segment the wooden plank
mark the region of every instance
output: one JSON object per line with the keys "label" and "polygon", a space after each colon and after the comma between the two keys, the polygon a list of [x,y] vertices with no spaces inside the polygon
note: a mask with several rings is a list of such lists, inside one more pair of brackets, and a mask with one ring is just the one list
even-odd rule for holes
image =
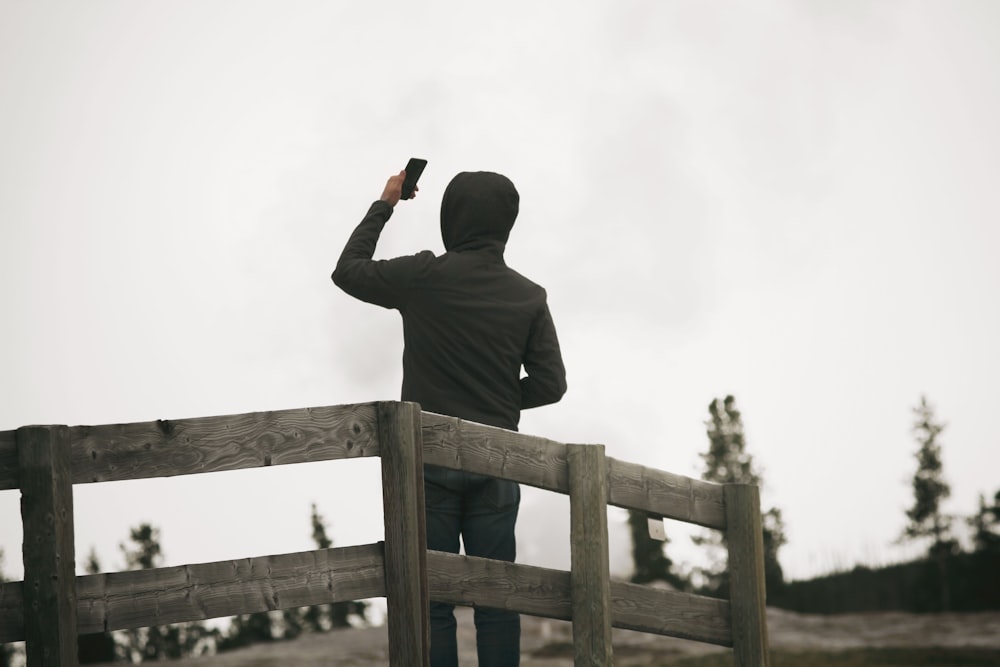
{"label": "wooden plank", "polygon": [[573,607],[574,665],[604,666],[613,664],[612,652],[607,513],[608,477],[603,445],[568,445],[568,451],[571,539],[571,595]]}
{"label": "wooden plank", "polygon": [[424,463],[497,477],[552,491],[568,493],[566,445],[543,438],[427,412],[422,412]]}
{"label": "wooden plank", "polygon": [[609,504],[625,508],[643,511],[666,517],[717,529],[724,529],[726,524],[722,485],[617,460],[609,457],[608,464],[610,481]]}
{"label": "wooden plank", "polygon": [[611,589],[613,620],[614,627],[693,640],[723,646],[732,646],[731,618],[729,601],[625,582],[611,581]]}
{"label": "wooden plank", "polygon": [[[160,477],[379,455],[374,404],[369,403],[185,419],[95,426],[77,426],[66,429],[66,438],[71,442],[73,483],[83,483]],[[16,479],[4,474],[0,479],[0,488],[16,488]]]}
{"label": "wooden plank", "polygon": [[724,488],[727,517],[728,558],[734,655],[736,667],[765,667],[769,666],[768,636],[766,622],[766,604],[762,523],[758,488],[754,485],[742,484],[726,484]]}
{"label": "wooden plank", "polygon": [[[569,493],[566,462],[567,445],[543,438],[461,420],[424,411],[423,421],[424,463],[498,477],[556,492]],[[712,528],[723,529],[725,525],[725,512],[721,485],[674,474],[607,457],[610,481],[609,503],[627,509],[635,509]]]}
{"label": "wooden plank", "polygon": [[62,437],[62,427],[25,427],[17,431],[18,464],[20,468],[21,510],[24,531],[23,554],[26,585],[22,588],[27,667],[74,667],[77,663],[77,620],[73,515],[73,492],[70,471],[70,452],[68,444]]}
{"label": "wooden plank", "polygon": [[[96,632],[251,613],[270,609],[268,590],[276,594],[282,608],[385,596],[382,545],[376,544],[158,569],[82,576],[77,578],[79,633]],[[433,551],[427,552],[430,598],[459,605],[497,608],[553,619],[571,621],[570,574],[564,571]],[[611,602],[613,627],[700,641],[722,646],[732,646],[729,601],[611,580]],[[23,641],[22,581],[0,583],[0,642]],[[160,602],[141,617],[133,615],[130,598],[133,594]],[[127,621],[140,624],[124,626]]]}
{"label": "wooden plank", "polygon": [[19,471],[16,441],[16,431],[10,430],[8,431],[0,431],[0,490],[7,489],[14,489],[19,488]]}
{"label": "wooden plank", "polygon": [[379,441],[381,445],[383,505],[385,533],[385,568],[390,664],[400,666],[429,665],[430,653],[429,600],[426,561],[426,537],[422,449],[421,444],[421,417],[419,405],[412,403],[380,402],[377,406]]}
{"label": "wooden plank", "polygon": [[493,608],[568,621],[572,618],[569,572],[488,559],[433,551],[428,551],[427,560],[431,599],[457,605]]}
{"label": "wooden plank", "polygon": [[[385,596],[384,557],[381,543],[216,562],[82,576],[77,578],[78,633],[82,634],[191,621],[303,606],[364,599]],[[0,590],[0,643],[23,640],[23,615],[15,608],[23,588],[22,582],[6,582]]]}
{"label": "wooden plank", "polygon": [[[431,599],[458,605],[503,609],[530,615],[569,621],[572,616],[570,572],[434,551],[428,551],[428,572]],[[729,601],[617,581],[610,581],[612,621],[614,627],[694,640],[722,646],[732,646]]]}

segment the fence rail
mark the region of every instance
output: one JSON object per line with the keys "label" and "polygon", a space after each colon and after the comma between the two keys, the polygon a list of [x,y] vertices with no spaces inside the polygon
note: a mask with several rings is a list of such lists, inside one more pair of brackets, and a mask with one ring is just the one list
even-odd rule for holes
{"label": "fence rail", "polygon": [[[179,420],[96,426],[43,426],[0,432],[0,490],[21,488],[25,539],[25,582],[0,582],[0,642],[26,640],[29,665],[75,665],[75,635],[383,596],[387,598],[391,664],[425,664],[428,640],[427,599],[505,609],[533,615],[573,621],[576,665],[609,665],[612,659],[611,626],[732,646],[737,666],[768,665],[759,502],[756,486],[718,485],[605,457],[601,445],[572,445],[420,411],[416,404],[381,402]],[[131,480],[358,457],[382,457],[385,543],[79,577],[73,573],[72,485],[115,480]],[[570,496],[572,568],[570,572],[425,550],[422,464],[432,464],[506,479]],[[728,531],[731,600],[722,600],[614,581],[608,577],[607,504]]]}

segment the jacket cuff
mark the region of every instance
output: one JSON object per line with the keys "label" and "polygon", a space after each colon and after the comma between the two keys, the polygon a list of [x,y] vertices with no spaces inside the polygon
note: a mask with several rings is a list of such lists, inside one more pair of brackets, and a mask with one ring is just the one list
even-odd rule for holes
{"label": "jacket cuff", "polygon": [[384,212],[386,222],[390,218],[394,210],[394,207],[384,200],[378,199],[371,206],[368,213],[370,215],[377,212]]}

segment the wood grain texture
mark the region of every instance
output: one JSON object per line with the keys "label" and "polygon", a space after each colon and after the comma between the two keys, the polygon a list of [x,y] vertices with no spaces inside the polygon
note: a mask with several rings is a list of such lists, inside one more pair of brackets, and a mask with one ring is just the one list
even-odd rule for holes
{"label": "wood grain texture", "polygon": [[[73,483],[81,483],[150,478],[379,455],[374,404],[367,403],[176,420],[93,426],[67,427],[65,436],[71,444]],[[16,488],[16,475],[0,474],[0,488]],[[0,440],[0,455],[4,449]]]}
{"label": "wood grain texture", "polygon": [[766,667],[770,664],[766,618],[766,604],[762,524],[758,489],[755,485],[741,484],[726,484],[724,488],[728,525],[728,566],[731,584],[730,595],[734,656],[737,667]]}
{"label": "wood grain texture", "polygon": [[607,513],[608,477],[603,445],[568,445],[571,545],[571,595],[573,606],[574,661],[576,665],[603,666],[613,664],[612,652]]}
{"label": "wood grain texture", "polygon": [[378,432],[381,449],[383,505],[385,536],[385,568],[390,665],[429,665],[430,638],[426,557],[426,538],[420,408],[416,403],[381,402],[377,404]]}
{"label": "wood grain texture", "polygon": [[16,439],[16,431],[10,430],[8,431],[0,431],[0,490],[19,488],[19,470]]}
{"label": "wood grain texture", "polygon": [[[77,604],[78,630],[81,634],[190,621],[311,605],[385,596],[384,561],[382,543],[181,566],[91,575],[77,577]],[[0,625],[0,642],[23,640],[23,614],[17,613],[23,582],[7,582],[0,590],[0,620],[7,621]]]}
{"label": "wood grain texture", "polygon": [[64,427],[23,427],[16,434],[21,483],[21,510],[24,533],[23,552],[25,584],[22,589],[23,601],[23,624],[27,666],[32,667],[74,667],[77,663],[77,599],[76,594],[73,511],[73,492],[70,471],[70,447],[63,437]]}
{"label": "wood grain texture", "polygon": [[648,512],[657,515],[717,529],[725,529],[726,519],[722,485],[617,460],[609,457],[608,462],[610,483],[609,490],[609,503],[620,507]]}
{"label": "wood grain texture", "polygon": [[465,606],[494,608],[569,621],[572,617],[570,572],[435,551],[430,550],[427,559],[431,600]]}
{"label": "wood grain texture", "polygon": [[730,603],[724,600],[618,581],[611,581],[611,603],[614,627],[699,641],[721,646],[732,646]]}
{"label": "wood grain texture", "polygon": [[[548,490],[565,493],[569,491],[566,462],[567,445],[540,437],[514,432],[423,411],[424,462],[452,469],[459,469],[503,478]],[[635,509],[720,530],[725,527],[725,512],[721,485],[609,458],[609,503],[628,509]]]}
{"label": "wood grain texture", "polygon": [[484,474],[557,492],[568,493],[566,445],[547,439],[423,411],[422,419],[424,462],[452,469]]}
{"label": "wood grain texture", "polygon": [[[572,615],[570,572],[435,551],[428,551],[428,568],[431,599],[463,606],[497,608],[535,616],[569,621]],[[725,601],[623,582],[610,581],[612,625],[616,627],[694,640],[722,646],[731,646],[729,603]]]}

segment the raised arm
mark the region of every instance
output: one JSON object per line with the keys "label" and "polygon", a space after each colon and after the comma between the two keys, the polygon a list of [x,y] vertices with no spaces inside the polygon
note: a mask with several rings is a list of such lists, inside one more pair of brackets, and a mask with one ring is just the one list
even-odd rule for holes
{"label": "raised arm", "polygon": [[402,184],[405,177],[405,170],[388,179],[381,198],[372,204],[364,218],[352,233],[341,254],[331,278],[335,284],[347,293],[361,300],[388,308],[400,308],[404,301],[409,279],[419,255],[378,261],[372,259],[383,228],[392,215],[395,204],[400,201]]}

